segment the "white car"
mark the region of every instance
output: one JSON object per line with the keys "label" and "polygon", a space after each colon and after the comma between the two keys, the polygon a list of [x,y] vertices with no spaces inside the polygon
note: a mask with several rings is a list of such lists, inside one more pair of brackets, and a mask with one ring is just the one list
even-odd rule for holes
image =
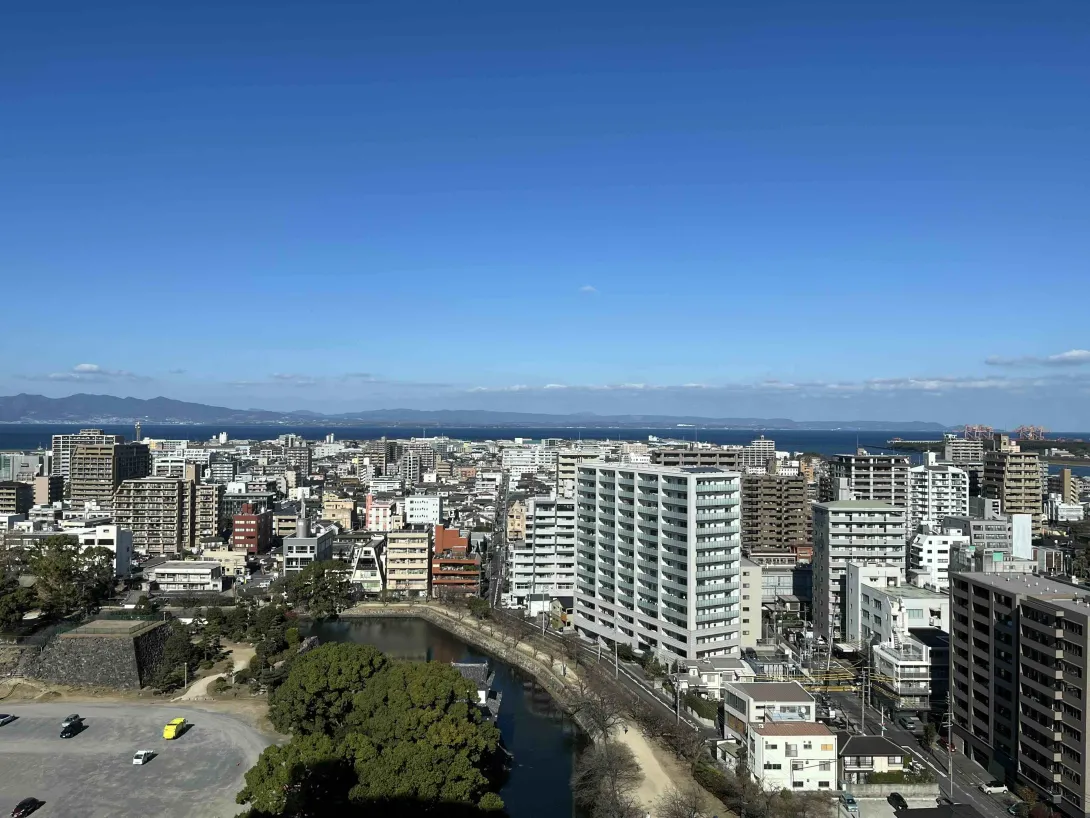
{"label": "white car", "polygon": [[135,753],[132,762],[135,765],[142,765],[147,763],[154,756],[154,752],[150,750],[140,750]]}
{"label": "white car", "polygon": [[15,720],[16,716],[9,714],[0,713],[0,726],[5,725]]}
{"label": "white car", "polygon": [[979,785],[979,790],[986,794],[998,794],[1007,792],[1007,787],[1002,781],[991,781],[993,782],[983,783]]}

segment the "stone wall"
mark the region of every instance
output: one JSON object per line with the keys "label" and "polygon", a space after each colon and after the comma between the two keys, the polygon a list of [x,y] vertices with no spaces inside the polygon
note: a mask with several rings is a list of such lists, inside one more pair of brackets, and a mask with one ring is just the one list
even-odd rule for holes
{"label": "stone wall", "polygon": [[27,668],[27,675],[50,682],[75,686],[89,686],[122,689],[140,689],[162,660],[163,648],[170,629],[164,623],[155,621],[130,634],[67,633],[54,638]]}

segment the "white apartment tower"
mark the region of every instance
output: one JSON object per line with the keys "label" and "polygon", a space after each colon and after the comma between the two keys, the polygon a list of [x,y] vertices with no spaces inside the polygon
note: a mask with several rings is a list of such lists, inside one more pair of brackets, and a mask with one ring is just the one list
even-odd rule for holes
{"label": "white apartment tower", "polygon": [[733,655],[739,653],[740,474],[713,468],[688,468],[595,462],[581,464],[577,470],[576,627],[580,633],[609,643],[620,642],[651,651],[666,660]]}
{"label": "white apartment tower", "polygon": [[[830,462],[827,486],[835,487],[840,479],[845,479],[852,494],[852,499],[885,503],[898,508],[907,508],[909,503],[909,473],[910,461],[908,455],[874,455],[860,448],[855,454],[839,454]],[[839,499],[826,489],[822,499],[826,501]]]}
{"label": "white apartment tower", "polygon": [[525,539],[511,543],[510,569],[511,595],[522,604],[527,596],[544,594],[553,598],[562,597],[573,598],[575,589],[576,523],[576,500],[551,497],[534,497],[525,502]]}
{"label": "white apartment tower", "polygon": [[816,503],[813,508],[813,596],[815,633],[831,642],[844,640],[845,627],[844,616],[846,608],[845,578],[848,562],[863,566],[895,566],[904,574],[906,568],[905,509],[879,502],[855,500]]}
{"label": "white apartment tower", "polygon": [[969,476],[967,472],[954,466],[929,463],[909,469],[909,493],[908,534],[913,535],[921,523],[938,523],[948,516],[962,516],[968,514],[969,498]]}

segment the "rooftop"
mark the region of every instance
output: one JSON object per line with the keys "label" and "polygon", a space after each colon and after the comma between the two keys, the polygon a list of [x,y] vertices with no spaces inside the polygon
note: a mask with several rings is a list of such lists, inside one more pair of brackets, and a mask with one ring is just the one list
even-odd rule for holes
{"label": "rooftop", "polygon": [[1050,579],[1034,574],[1012,573],[997,574],[978,572],[951,572],[951,583],[958,578],[965,578],[977,585],[986,586],[1010,594],[1031,594],[1048,596],[1071,597],[1086,593],[1086,589],[1069,583]]}
{"label": "rooftop", "polygon": [[832,731],[824,724],[815,722],[796,722],[792,723],[778,722],[767,722],[750,724],[750,729],[762,735],[773,736],[818,735],[833,735]]}
{"label": "rooftop", "polygon": [[119,636],[132,637],[162,624],[160,620],[120,620],[96,619],[63,634],[62,637],[105,636]]}
{"label": "rooftop", "polygon": [[798,682],[734,682],[727,686],[757,701],[798,702],[814,702],[813,698]]}
{"label": "rooftop", "polygon": [[839,755],[860,756],[902,756],[906,754],[904,749],[891,739],[880,736],[870,736],[861,735],[853,736],[840,746]]}
{"label": "rooftop", "polygon": [[208,570],[219,567],[219,563],[214,561],[171,560],[165,562],[154,567],[156,571]]}

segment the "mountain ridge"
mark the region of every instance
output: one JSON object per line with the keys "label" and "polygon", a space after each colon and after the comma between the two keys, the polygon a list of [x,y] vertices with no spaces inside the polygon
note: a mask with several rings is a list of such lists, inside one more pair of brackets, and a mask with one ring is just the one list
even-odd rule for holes
{"label": "mountain ridge", "polygon": [[389,425],[502,426],[536,426],[623,427],[646,428],[655,426],[753,429],[946,431],[947,427],[932,421],[796,421],[786,418],[678,416],[653,414],[604,415],[586,412],[561,414],[452,409],[437,410],[387,409],[328,414],[304,410],[282,412],[260,409],[237,409],[159,397],[148,399],[79,393],[59,398],[22,393],[14,396],[0,396],[0,423],[14,424],[71,423],[129,423],[137,421],[149,423],[189,425],[219,424],[248,425],[364,425],[371,422]]}

